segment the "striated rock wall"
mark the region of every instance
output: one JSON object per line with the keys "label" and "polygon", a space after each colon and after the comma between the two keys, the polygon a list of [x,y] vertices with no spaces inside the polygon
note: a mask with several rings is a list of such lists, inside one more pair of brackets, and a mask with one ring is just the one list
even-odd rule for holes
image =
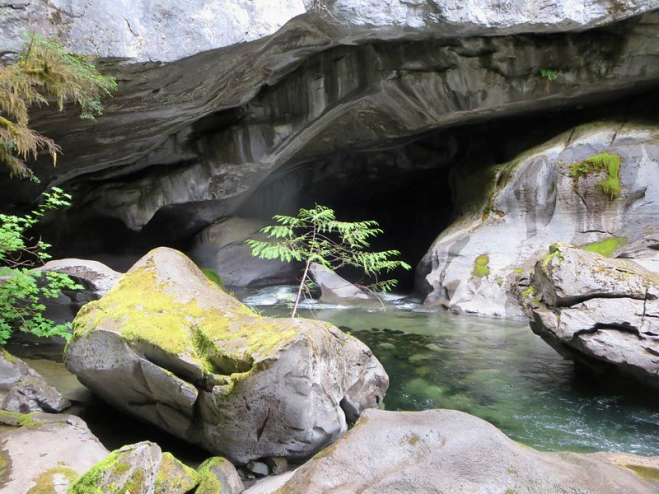
{"label": "striated rock wall", "polygon": [[[579,245],[616,240],[622,244],[640,239],[650,230],[659,228],[656,218],[659,213],[659,144],[655,138],[659,133],[659,126],[625,123],[603,123],[576,128],[506,164],[491,167],[457,166],[453,171],[454,197],[462,209],[459,218],[439,236],[417,269],[417,285],[425,292],[427,305],[442,305],[454,311],[506,317],[522,317],[519,305],[510,291],[523,273],[530,270],[537,257],[554,242],[564,241]],[[619,194],[613,198],[603,190],[601,182],[610,178],[608,170],[589,169],[587,160],[603,153],[619,158]]]}

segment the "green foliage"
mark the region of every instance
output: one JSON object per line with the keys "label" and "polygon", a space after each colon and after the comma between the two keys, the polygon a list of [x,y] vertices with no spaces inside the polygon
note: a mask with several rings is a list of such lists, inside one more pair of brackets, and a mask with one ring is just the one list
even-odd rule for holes
{"label": "green foliage", "polygon": [[612,237],[608,239],[600,242],[591,243],[581,247],[581,249],[586,251],[591,252],[597,253],[603,256],[608,257],[612,255],[618,248],[626,244],[628,240],[627,237]]}
{"label": "green foliage", "polygon": [[73,290],[82,288],[65,274],[53,272],[44,273],[31,268],[44,263],[50,257],[46,250],[51,246],[40,240],[33,241],[25,236],[48,211],[68,206],[71,197],[60,189],[54,187],[51,192],[44,193],[44,202],[34,211],[24,216],[0,214],[0,345],[5,343],[15,329],[45,337],[58,336],[69,337],[68,325],[57,325],[52,321],[44,317],[45,306],[40,301],[45,298],[56,299],[63,290]]}
{"label": "green foliage", "polygon": [[331,270],[347,266],[360,268],[367,276],[374,278],[376,282],[368,287],[370,290],[387,292],[397,285],[397,280],[379,281],[378,276],[383,272],[390,272],[397,268],[412,269],[406,262],[391,259],[401,253],[396,250],[377,252],[368,252],[369,240],[383,232],[375,221],[350,222],[337,221],[333,209],[317,205],[311,209],[300,209],[297,217],[277,215],[272,218],[279,224],[265,227],[261,231],[271,238],[266,241],[249,239],[245,242],[252,248],[252,255],[264,259],[275,259],[285,262],[297,261],[304,263],[305,267],[292,313],[294,318],[304,288],[307,282],[308,272],[311,263],[318,263]]}
{"label": "green foliage", "polygon": [[552,81],[556,79],[560,73],[559,71],[550,69],[540,69],[540,76],[548,80]]}
{"label": "green foliage", "polygon": [[474,266],[472,274],[477,277],[485,277],[490,274],[489,261],[489,255],[481,255],[476,258],[474,262]]}
{"label": "green foliage", "polygon": [[605,172],[607,176],[598,183],[604,193],[612,200],[616,198],[620,193],[621,189],[620,180],[620,173],[621,159],[619,155],[606,153],[602,153],[591,157],[581,162],[573,163],[570,167],[569,174],[573,179],[575,190],[578,186],[579,179],[594,173]]}
{"label": "green foliage", "polygon": [[33,34],[28,40],[26,48],[20,55],[16,63],[8,65],[0,65],[0,160],[6,163],[10,168],[12,175],[23,177],[33,177],[25,162],[29,158],[36,159],[40,151],[45,151],[51,155],[55,165],[59,149],[54,141],[29,128],[29,106],[44,104],[54,100],[61,111],[66,103],[71,102],[80,106],[82,118],[93,118],[102,114],[101,97],[117,89],[115,78],[101,75],[93,64],[93,58],[69,54],[57,43]]}
{"label": "green foliage", "polygon": [[224,286],[224,283],[220,275],[214,270],[210,268],[202,268],[201,271],[203,272],[207,279],[219,286],[222,287]]}

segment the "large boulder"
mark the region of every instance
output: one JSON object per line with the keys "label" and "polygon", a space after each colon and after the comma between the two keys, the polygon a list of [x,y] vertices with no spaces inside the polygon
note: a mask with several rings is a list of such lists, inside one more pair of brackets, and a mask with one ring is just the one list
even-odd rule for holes
{"label": "large boulder", "polygon": [[[656,227],[656,218],[659,213],[659,143],[656,139],[659,126],[609,122],[582,126],[571,130],[527,152],[510,162],[490,167],[467,166],[457,167],[452,171],[453,192],[460,212],[457,219],[435,241],[417,269],[417,287],[424,292],[426,305],[437,306],[442,305],[453,311],[503,317],[522,317],[522,311],[513,293],[519,274],[531,271],[536,260],[552,243],[563,241],[612,254],[629,242],[638,242]],[[605,187],[608,180],[615,188],[614,193]]]}
{"label": "large boulder", "polygon": [[[431,410],[420,412],[395,412],[368,410],[345,437],[295,471],[281,487],[274,482],[271,489],[264,488],[268,483],[246,490],[247,494],[311,494],[331,492],[375,494],[422,493],[471,493],[560,494],[571,493],[626,494],[656,493],[656,486],[637,475],[633,468],[643,465],[638,471],[657,471],[659,458],[650,459],[627,456],[619,467],[610,456],[599,454],[551,453],[539,452],[512,441],[494,426],[473,416],[455,410]],[[649,459],[653,468],[646,464]]]}
{"label": "large boulder", "polygon": [[105,297],[84,307],[74,321],[74,335],[67,348],[65,358],[67,368],[99,396],[122,411],[149,421],[175,435],[241,463],[264,457],[304,458],[311,455],[341,436],[364,409],[377,406],[388,387],[388,378],[380,363],[362,343],[327,323],[300,319],[274,319],[261,317],[209,281],[193,263],[179,252],[165,247],[149,253],[134,266]]}
{"label": "large boulder", "polygon": [[60,412],[70,406],[70,402],[66,399],[54,388],[47,383],[41,375],[18,358],[10,354],[5,349],[0,349],[0,409],[12,412],[28,413],[35,412]]}
{"label": "large boulder", "polygon": [[88,470],[96,463],[107,456],[108,452],[80,418],[71,415],[36,413],[28,415],[8,412],[0,412],[0,490],[7,493],[25,493],[34,494],[49,493],[64,494],[71,483]]}
{"label": "large boulder", "polygon": [[381,305],[381,301],[376,296],[346,280],[333,271],[316,262],[310,265],[309,271],[315,283],[320,287],[321,291],[320,301],[325,303],[334,304],[361,305]]}
{"label": "large boulder", "polygon": [[659,389],[659,275],[647,270],[630,259],[607,259],[599,254],[585,251],[563,243],[552,245],[551,251],[536,264],[532,285],[523,293],[531,318],[531,328],[562,355],[598,371],[613,370]]}
{"label": "large boulder", "polygon": [[103,296],[122,277],[120,273],[97,261],[91,260],[70,258],[50,261],[37,269],[42,272],[54,272],[66,274],[82,287],[82,289],[73,291],[67,290],[63,291],[57,299],[43,299],[43,303],[46,307],[45,316],[58,323],[66,323],[71,322],[81,307],[92,300],[96,300]]}
{"label": "large boulder", "polygon": [[251,238],[261,240],[267,237],[258,231],[269,223],[263,220],[237,217],[212,224],[203,230],[194,238],[192,246],[188,253],[190,257],[198,266],[215,270],[221,277],[225,285],[239,287],[295,283],[300,271],[298,263],[284,263],[280,261],[259,259],[251,254],[251,249],[244,241]]}

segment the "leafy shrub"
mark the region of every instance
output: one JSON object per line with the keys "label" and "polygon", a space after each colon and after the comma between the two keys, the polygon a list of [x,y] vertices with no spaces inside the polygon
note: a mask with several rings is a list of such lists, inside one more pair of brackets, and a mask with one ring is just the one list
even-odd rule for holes
{"label": "leafy shrub", "polygon": [[0,214],[0,345],[4,344],[9,338],[14,330],[18,330],[44,337],[61,336],[68,339],[70,334],[68,325],[56,324],[44,316],[45,307],[42,302],[43,299],[56,299],[63,290],[82,289],[68,276],[61,273],[37,271],[32,268],[42,264],[50,258],[47,249],[51,246],[41,240],[34,240],[28,237],[27,233],[47,212],[70,205],[70,196],[57,188],[43,194],[44,201],[37,209],[23,216]]}

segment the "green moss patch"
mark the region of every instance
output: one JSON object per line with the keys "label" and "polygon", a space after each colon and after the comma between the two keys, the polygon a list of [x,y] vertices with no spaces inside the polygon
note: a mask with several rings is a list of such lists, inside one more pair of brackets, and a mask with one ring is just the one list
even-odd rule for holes
{"label": "green moss patch", "polygon": [[0,410],[0,424],[8,426],[17,427],[27,427],[29,428],[38,427],[44,424],[43,423],[34,419],[36,412],[28,414],[23,414],[23,413]]}
{"label": "green moss patch", "polygon": [[29,494],[52,494],[57,491],[55,487],[64,481],[69,484],[73,483],[78,477],[77,472],[70,468],[64,467],[57,467],[46,471],[39,476],[35,481],[36,485],[26,492]]}
{"label": "green moss patch", "polygon": [[189,294],[176,295],[176,287],[160,279],[156,267],[152,265],[147,265],[125,276],[100,300],[88,304],[81,309],[73,324],[73,338],[70,344],[86,336],[97,327],[118,332],[130,343],[152,345],[171,355],[188,354],[209,372],[227,374],[247,372],[253,364],[253,353],[272,353],[284,342],[296,336],[295,322],[289,319],[273,319],[261,317],[239,302],[229,296],[214,284],[208,283],[208,289],[217,290],[218,302],[212,306],[200,306],[194,297],[186,301]]}
{"label": "green moss patch", "polygon": [[[130,455],[133,451],[129,449],[127,450],[117,450],[110,453],[107,457],[96,464],[81,477],[74,482],[70,487],[67,494],[104,494],[108,492],[114,493],[135,492],[140,492],[144,486],[145,478],[144,472],[130,465]],[[132,473],[122,482],[120,478],[127,474],[130,469],[133,469]]]}
{"label": "green moss patch", "polygon": [[172,454],[167,452],[163,454],[161,466],[158,472],[154,489],[155,494],[167,494],[175,492],[190,492],[199,482],[199,476],[196,471],[188,467],[175,458]]}
{"label": "green moss patch", "polygon": [[3,354],[3,358],[8,362],[14,364],[16,363],[16,361],[15,357],[8,352],[3,348],[2,350]]}
{"label": "green moss patch", "polygon": [[11,474],[11,465],[12,467],[11,459],[8,453],[4,450],[0,449],[0,489],[2,489],[5,485],[9,479]]}
{"label": "green moss patch", "polygon": [[201,270],[208,280],[209,280],[217,285],[221,287],[225,286],[224,285],[223,281],[220,275],[214,270],[210,268],[202,268]]}
{"label": "green moss patch", "polygon": [[638,465],[628,464],[624,466],[631,470],[644,479],[653,482],[659,482],[659,469],[653,467]]}
{"label": "green moss patch", "polygon": [[582,250],[599,254],[606,257],[610,257],[616,250],[626,244],[628,240],[627,237],[612,237],[606,240],[585,245],[580,247]]}
{"label": "green moss patch", "polygon": [[214,469],[220,469],[224,464],[229,462],[225,458],[219,457],[212,457],[203,462],[200,466],[197,471],[199,478],[199,485],[194,494],[217,494],[222,492],[222,484],[217,475]]}
{"label": "green moss patch", "polygon": [[621,190],[620,179],[621,156],[607,153],[602,153],[591,157],[581,162],[574,163],[570,166],[569,175],[572,177],[575,190],[578,188],[579,180],[594,173],[599,173],[604,172],[606,175],[598,184],[601,190],[612,200],[619,196]]}
{"label": "green moss patch", "polygon": [[490,260],[488,255],[480,255],[475,259],[472,274],[477,277],[487,277],[490,273],[489,262]]}

